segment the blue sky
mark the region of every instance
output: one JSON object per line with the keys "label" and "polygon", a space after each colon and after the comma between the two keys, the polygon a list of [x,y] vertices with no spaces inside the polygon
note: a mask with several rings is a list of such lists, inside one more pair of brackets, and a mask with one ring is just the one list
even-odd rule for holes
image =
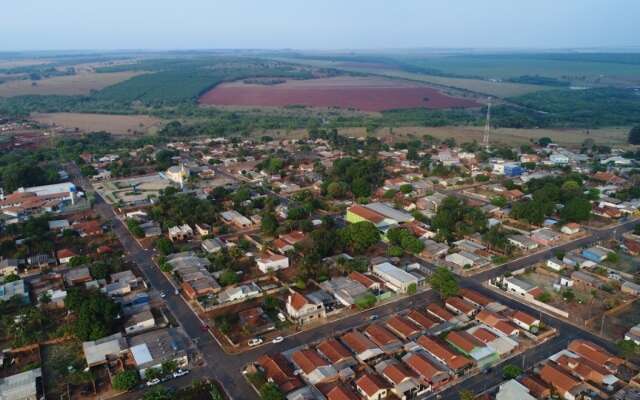
{"label": "blue sky", "polygon": [[329,0],[178,0],[10,0],[3,1],[0,28],[0,50],[133,49],[254,48],[337,49],[360,49],[442,47],[510,48],[619,47],[640,45],[640,25],[636,22],[640,11],[640,0]]}

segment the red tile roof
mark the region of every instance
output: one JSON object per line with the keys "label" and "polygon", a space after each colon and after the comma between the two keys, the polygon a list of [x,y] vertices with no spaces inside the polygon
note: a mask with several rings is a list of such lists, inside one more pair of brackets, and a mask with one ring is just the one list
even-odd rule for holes
{"label": "red tile roof", "polygon": [[295,291],[292,292],[289,297],[289,302],[291,305],[295,310],[299,310],[303,307],[309,303],[305,296]]}
{"label": "red tile roof", "polygon": [[432,303],[427,306],[427,311],[430,312],[430,313],[443,321],[448,321],[454,318],[455,316],[451,313],[438,304]]}
{"label": "red tile roof", "polygon": [[330,338],[325,340],[318,344],[317,349],[330,361],[335,364],[345,359],[352,357],[352,356],[349,350],[335,338]]}
{"label": "red tile roof", "polygon": [[294,375],[293,370],[288,361],[279,353],[271,356],[267,355],[263,355],[258,358],[257,362],[265,371],[265,375],[275,383],[285,394],[301,387],[305,385],[300,379],[300,378]]}
{"label": "red tile roof", "polygon": [[424,328],[429,329],[438,324],[439,322],[428,316],[418,311],[418,310],[413,309],[407,314],[407,318],[418,324]]}
{"label": "red tile roof", "polygon": [[352,350],[356,353],[361,353],[367,350],[379,348],[374,343],[363,334],[360,331],[354,330],[349,332],[348,332],[341,337],[342,342]]}
{"label": "red tile roof", "polygon": [[315,350],[305,349],[294,352],[292,356],[293,361],[302,369],[305,374],[309,374],[318,368],[324,366],[328,366],[329,364],[326,360],[321,357]]}
{"label": "red tile roof", "polygon": [[446,337],[447,341],[451,343],[460,349],[467,353],[469,353],[476,348],[480,347],[484,347],[483,343],[465,331],[452,331]]}
{"label": "red tile roof", "polygon": [[358,400],[361,398],[350,389],[348,389],[341,385],[337,385],[328,392],[326,396],[328,400]]}
{"label": "red tile roof", "polygon": [[367,327],[364,331],[374,343],[375,343],[379,346],[385,346],[391,344],[400,342],[400,340],[387,329],[380,325],[376,324],[372,324]]}
{"label": "red tile roof", "polygon": [[396,315],[391,318],[387,321],[387,326],[393,331],[405,338],[418,334],[421,330],[420,327],[410,320],[405,317],[400,316]]}
{"label": "red tile roof", "polygon": [[364,219],[370,221],[375,224],[379,223],[383,221],[385,217],[381,214],[368,208],[358,204],[348,207],[348,211],[359,216]]}
{"label": "red tile roof", "polygon": [[387,389],[389,386],[381,379],[376,375],[366,372],[364,374],[355,380],[355,383],[367,396],[372,397],[381,390]]}
{"label": "red tile roof", "polygon": [[418,374],[425,380],[431,383],[436,375],[446,373],[445,371],[442,371],[427,358],[420,354],[416,353],[412,353],[404,359],[406,363],[412,370]]}
{"label": "red tile roof", "polygon": [[455,371],[463,369],[472,365],[472,361],[465,357],[456,353],[445,344],[441,342],[437,339],[429,336],[421,336],[417,341],[418,344],[435,357],[441,360],[450,368]]}

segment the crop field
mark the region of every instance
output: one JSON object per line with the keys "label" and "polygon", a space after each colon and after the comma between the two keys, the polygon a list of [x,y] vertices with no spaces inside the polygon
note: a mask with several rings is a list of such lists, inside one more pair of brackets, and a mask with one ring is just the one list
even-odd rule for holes
{"label": "crop field", "polygon": [[121,115],[77,113],[41,113],[43,114],[33,114],[32,119],[42,124],[61,127],[82,132],[87,132],[104,131],[121,135],[132,134],[137,132],[144,133],[153,133],[163,125],[160,119],[144,115]]}
{"label": "crop field", "polygon": [[294,106],[331,107],[354,109],[365,111],[380,111],[394,109],[423,107],[432,109],[477,107],[481,105],[472,100],[453,97],[442,93],[435,89],[424,85],[372,77],[338,77],[308,80],[288,80],[284,83],[269,85],[239,82],[225,83],[204,94],[200,99],[200,104],[215,105],[267,106],[276,107]]}
{"label": "crop field", "polygon": [[408,80],[427,83],[472,92],[479,94],[499,97],[502,98],[518,96],[551,88],[543,86],[537,85],[503,82],[497,82],[480,79],[458,78],[447,77],[430,75],[421,73],[409,72],[393,68],[387,65],[381,64],[350,62],[337,62],[325,60],[314,60],[298,59],[278,58],[279,60],[284,61],[318,67],[339,69],[345,71],[375,75],[398,79]]}
{"label": "crop field", "polygon": [[100,90],[104,88],[127,80],[140,74],[136,72],[126,72],[104,73],[83,72],[75,75],[59,76],[34,81],[30,80],[13,80],[0,84],[0,97],[6,97],[26,95],[84,95],[96,90]]}

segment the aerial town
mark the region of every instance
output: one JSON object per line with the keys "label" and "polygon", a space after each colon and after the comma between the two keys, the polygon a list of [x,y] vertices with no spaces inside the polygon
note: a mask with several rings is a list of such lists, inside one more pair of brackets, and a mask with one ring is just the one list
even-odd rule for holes
{"label": "aerial town", "polygon": [[346,136],[331,130],[313,129],[307,139],[277,140],[267,136],[257,140],[218,138],[176,141],[133,148],[116,143],[98,148],[76,140],[70,160],[56,164],[54,183],[29,187],[9,187],[0,194],[3,361],[0,393],[10,400],[13,392],[25,393],[25,398],[106,398],[206,377],[206,389],[220,396],[233,390],[240,398],[287,399],[414,399],[465,393],[465,387],[487,389],[483,398],[508,399],[579,398],[613,399],[640,386],[640,368],[632,362],[640,342],[638,269],[640,265],[640,243],[637,153],[614,148],[566,149],[546,138],[515,148],[422,137],[401,144]]}
{"label": "aerial town", "polygon": [[640,400],[640,0],[336,1],[183,0],[13,1],[1,4],[0,41],[0,400]]}

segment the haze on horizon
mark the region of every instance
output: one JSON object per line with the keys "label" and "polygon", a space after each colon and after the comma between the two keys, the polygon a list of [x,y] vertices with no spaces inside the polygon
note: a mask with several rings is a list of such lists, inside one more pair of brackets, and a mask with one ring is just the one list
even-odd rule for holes
{"label": "haze on horizon", "polygon": [[533,1],[491,0],[483,2],[472,0],[445,1],[423,0],[388,1],[380,0],[328,0],[312,2],[287,0],[240,0],[228,1],[206,0],[114,0],[99,2],[80,0],[22,0],[3,3],[0,30],[0,51],[55,50],[92,49],[97,50],[154,49],[315,49],[450,48],[614,48],[637,47],[640,30],[637,18],[640,13],[640,0],[539,0]]}

